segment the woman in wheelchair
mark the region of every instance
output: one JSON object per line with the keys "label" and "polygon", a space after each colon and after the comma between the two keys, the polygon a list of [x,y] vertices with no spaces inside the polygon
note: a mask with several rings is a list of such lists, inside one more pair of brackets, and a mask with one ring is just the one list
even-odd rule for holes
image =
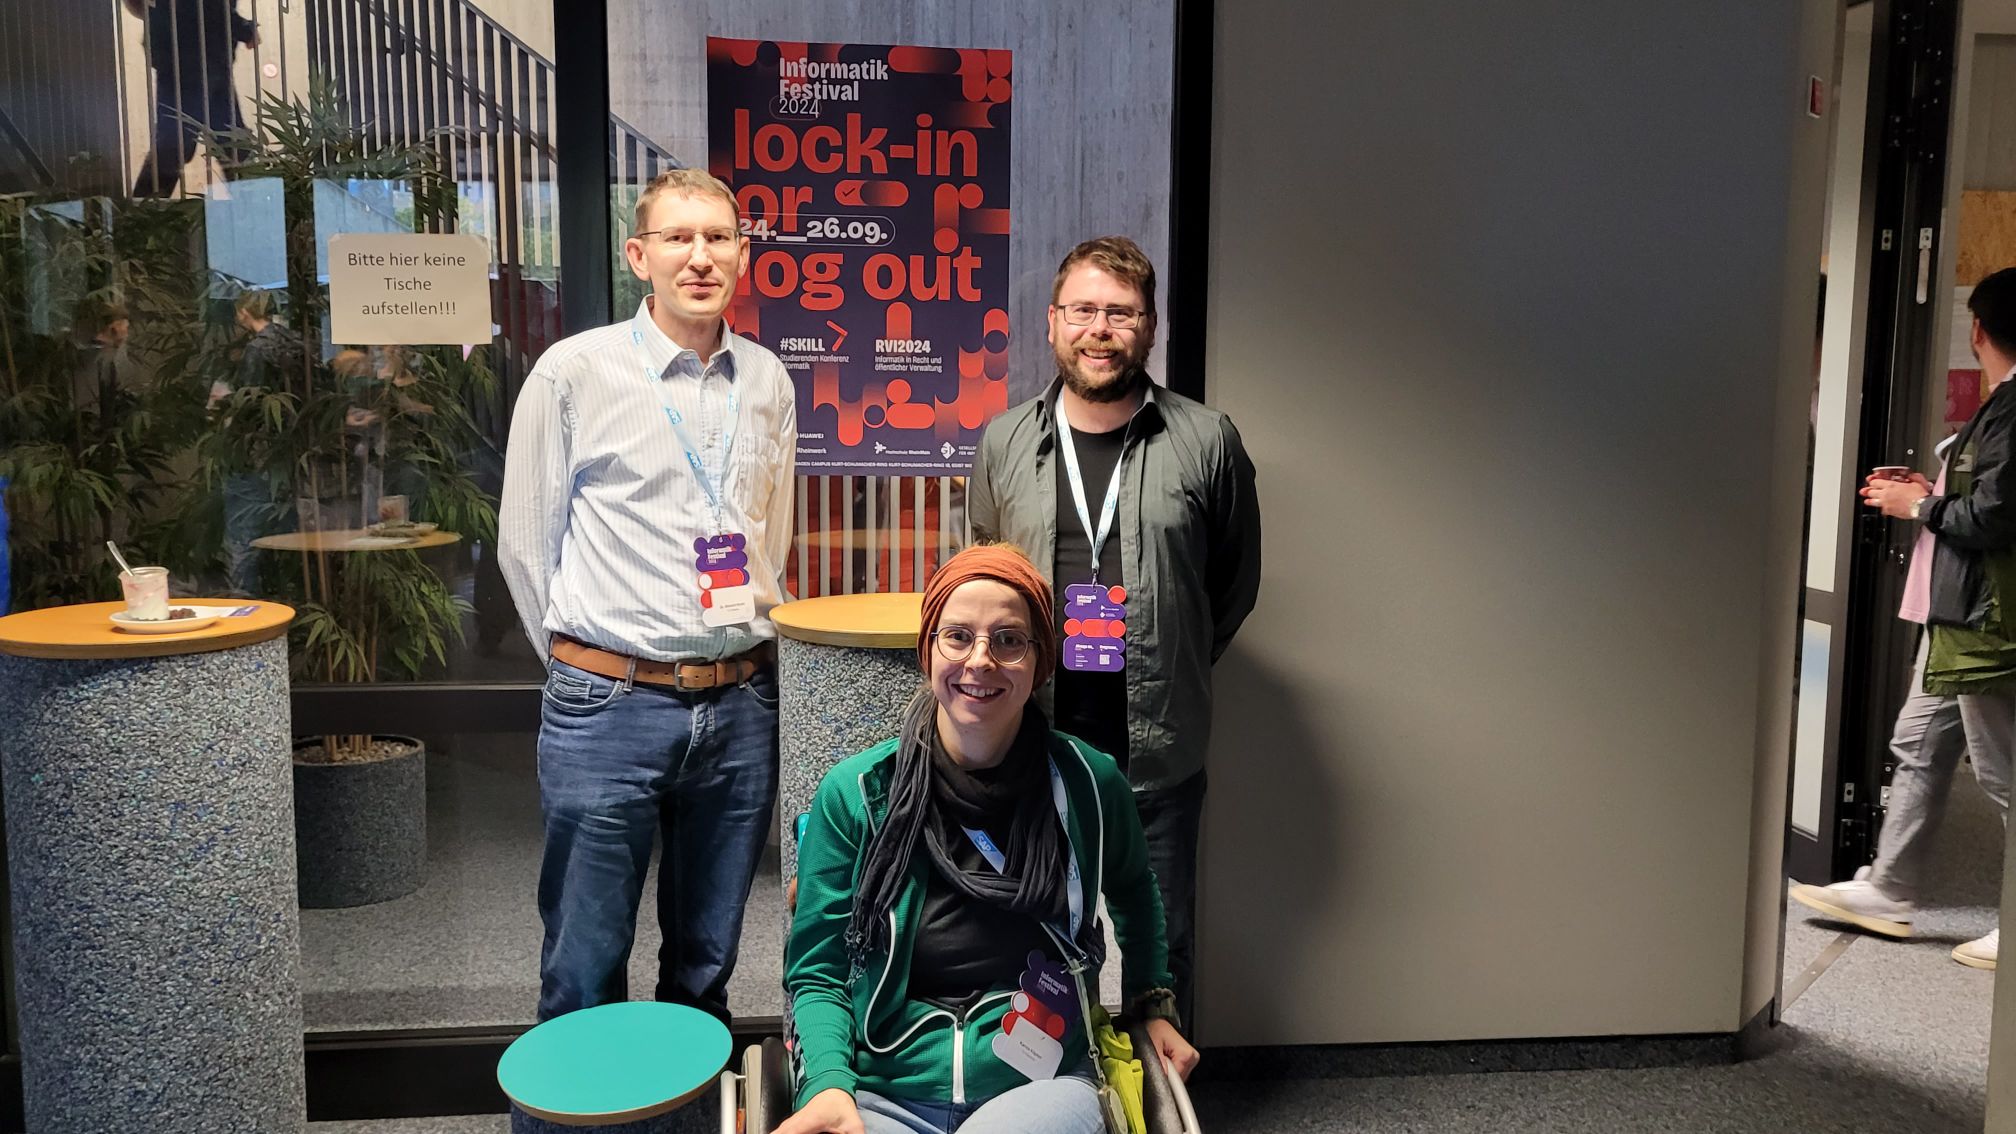
{"label": "woman in wheelchair", "polygon": [[821,781],[799,848],[798,899],[785,965],[800,1066],[795,1112],[776,1134],[1099,1134],[1108,1119],[1087,1039],[1104,938],[1093,912],[1103,893],[1122,955],[1123,988],[1130,1015],[1148,1018],[1147,1034],[1159,1054],[1185,1077],[1199,1057],[1175,1026],[1159,897],[1127,780],[1111,758],[1050,728],[1030,697],[1057,666],[1058,646],[1050,587],[1026,557],[1010,547],[969,548],[944,563],[926,592],[918,659],[928,682],[906,709],[900,736],[840,762]]}

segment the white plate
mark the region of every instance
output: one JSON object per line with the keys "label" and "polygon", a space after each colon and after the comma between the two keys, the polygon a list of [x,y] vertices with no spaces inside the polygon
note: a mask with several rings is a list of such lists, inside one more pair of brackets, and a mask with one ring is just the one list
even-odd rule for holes
{"label": "white plate", "polygon": [[207,627],[218,620],[219,615],[203,613],[204,608],[170,606],[171,611],[175,609],[191,609],[197,611],[197,616],[192,618],[155,620],[144,620],[132,618],[123,611],[114,612],[108,617],[117,628],[130,633],[151,634],[176,634]]}
{"label": "white plate", "polygon": [[342,550],[361,551],[387,549],[408,547],[419,541],[417,536],[364,535],[353,537],[342,546]]}

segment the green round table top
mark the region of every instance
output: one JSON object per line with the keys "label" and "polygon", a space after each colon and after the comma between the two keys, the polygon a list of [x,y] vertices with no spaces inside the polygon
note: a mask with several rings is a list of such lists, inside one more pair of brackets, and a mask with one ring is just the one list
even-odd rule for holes
{"label": "green round table top", "polygon": [[566,1125],[617,1124],[651,1118],[673,1110],[707,1089],[728,1063],[732,1041],[727,1027],[710,1014],[687,1006],[645,1001],[608,1004],[569,1013],[541,1023],[515,1040],[499,1060],[498,1080],[506,1095],[521,1109],[537,1117]]}

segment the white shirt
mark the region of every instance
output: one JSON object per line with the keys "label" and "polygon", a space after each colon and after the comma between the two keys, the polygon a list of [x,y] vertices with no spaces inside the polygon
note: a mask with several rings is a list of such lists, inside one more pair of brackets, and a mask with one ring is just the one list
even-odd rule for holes
{"label": "white shirt", "polygon": [[[794,385],[771,351],[723,328],[721,346],[708,360],[673,343],[650,318],[648,298],[632,320],[570,336],[548,349],[528,377],[514,410],[499,517],[500,564],[523,626],[542,659],[554,633],[614,652],[656,661],[709,660],[735,655],[775,636],[768,611],[784,598],[784,568],[791,538],[796,436]],[[731,532],[744,534],[758,616],[748,624],[716,628],[702,623],[695,540]],[[680,414],[704,468],[717,486],[727,481],[718,518],[665,411],[668,405]]]}

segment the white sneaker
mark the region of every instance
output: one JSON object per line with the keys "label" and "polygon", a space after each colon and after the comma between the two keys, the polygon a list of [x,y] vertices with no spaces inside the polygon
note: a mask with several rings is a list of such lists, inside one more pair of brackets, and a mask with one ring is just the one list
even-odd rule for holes
{"label": "white sneaker", "polygon": [[1913,935],[1912,922],[1915,911],[1915,903],[1896,901],[1886,896],[1869,880],[1860,878],[1823,887],[1804,884],[1792,886],[1789,892],[1791,898],[1834,919],[1845,922],[1874,933],[1896,938],[1907,938]]}
{"label": "white sneaker", "polygon": [[1954,960],[1965,966],[1992,971],[1996,970],[1999,947],[1999,928],[1981,938],[1963,944],[1953,949],[1951,954]]}

